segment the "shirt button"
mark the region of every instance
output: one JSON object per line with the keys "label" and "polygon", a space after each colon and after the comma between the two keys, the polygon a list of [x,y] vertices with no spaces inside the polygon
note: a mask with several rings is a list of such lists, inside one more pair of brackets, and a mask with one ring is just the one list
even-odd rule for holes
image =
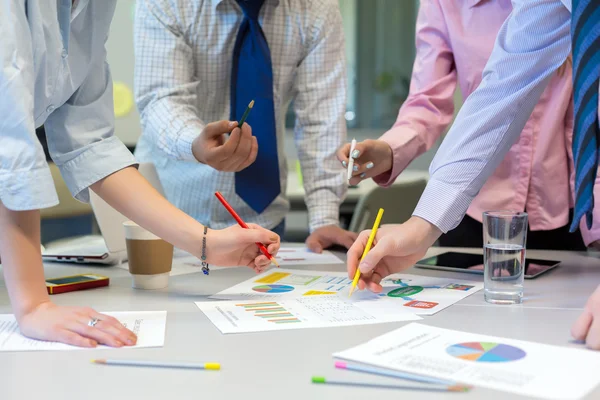
{"label": "shirt button", "polygon": [[530,142],[529,138],[523,138],[521,141],[522,145],[525,145],[526,146],[530,144]]}
{"label": "shirt button", "polygon": [[48,106],[46,110],[48,114],[52,113],[55,109],[54,105],[49,105],[51,106]]}
{"label": "shirt button", "polygon": [[61,53],[61,57],[64,59],[66,59],[68,55],[68,53],[66,49],[63,49]]}

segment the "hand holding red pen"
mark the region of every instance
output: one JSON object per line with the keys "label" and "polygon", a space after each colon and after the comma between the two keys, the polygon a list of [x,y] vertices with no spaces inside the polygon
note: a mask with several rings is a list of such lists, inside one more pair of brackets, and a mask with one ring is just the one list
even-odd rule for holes
{"label": "hand holding red pen", "polygon": [[[245,223],[237,213],[229,204],[225,199],[220,192],[216,192],[215,195],[218,199],[243,229],[256,229],[256,227],[263,229],[257,225],[252,224],[252,228]],[[270,249],[268,249],[263,245],[264,241],[257,241],[256,244],[258,248],[265,256],[268,259],[272,262],[278,267],[280,266],[275,259],[274,254]],[[279,236],[274,233],[272,234],[275,235],[279,238]]]}
{"label": "hand holding red pen", "polygon": [[220,230],[209,230],[207,237],[207,242],[211,244],[207,252],[207,256],[211,265],[224,266],[247,266],[253,269],[258,273],[262,272],[269,267],[271,260],[261,252],[256,242],[264,243],[266,251],[270,254],[276,254],[280,246],[280,239],[278,235],[257,225],[252,224],[248,224],[248,230],[236,225]]}

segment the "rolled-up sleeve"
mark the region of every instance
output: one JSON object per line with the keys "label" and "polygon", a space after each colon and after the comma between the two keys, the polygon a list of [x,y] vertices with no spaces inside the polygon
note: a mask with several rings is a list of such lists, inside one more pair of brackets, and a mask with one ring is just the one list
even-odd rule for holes
{"label": "rolled-up sleeve", "polygon": [[176,160],[197,162],[192,150],[192,145],[195,138],[199,136],[205,127],[205,122],[198,116],[196,88],[200,83],[195,76],[193,56],[193,52],[184,34],[184,23],[176,17],[183,5],[174,2],[155,0],[137,1],[134,27],[135,57],[136,62],[134,75],[136,103],[140,112],[143,132],[166,156]]}
{"label": "rolled-up sleeve", "polygon": [[106,62],[106,54],[104,50],[94,61],[84,81],[67,102],[51,114],[45,122],[45,127],[50,155],[58,167],[69,189],[75,198],[84,202],[89,202],[88,187],[111,174],[136,163],[135,158],[122,142],[114,134],[114,115],[112,81],[109,68]]}
{"label": "rolled-up sleeve", "polygon": [[50,207],[58,203],[58,199],[42,147],[36,136],[33,116],[34,102],[34,82],[32,41],[26,16],[24,1],[0,2],[0,15],[3,21],[12,21],[0,24],[0,95],[0,200],[7,209],[22,211]]}

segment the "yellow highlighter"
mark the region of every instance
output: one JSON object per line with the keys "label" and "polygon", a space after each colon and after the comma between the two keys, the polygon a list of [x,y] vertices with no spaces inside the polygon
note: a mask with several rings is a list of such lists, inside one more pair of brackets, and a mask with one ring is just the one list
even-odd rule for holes
{"label": "yellow highlighter", "polygon": [[[372,230],[365,248],[361,258],[361,262],[365,258],[370,249],[372,245],[379,226],[385,209],[380,208],[374,223]],[[358,281],[360,277],[360,270],[361,269],[357,268],[352,284],[351,288],[349,292],[349,297],[352,295],[357,285]]]}

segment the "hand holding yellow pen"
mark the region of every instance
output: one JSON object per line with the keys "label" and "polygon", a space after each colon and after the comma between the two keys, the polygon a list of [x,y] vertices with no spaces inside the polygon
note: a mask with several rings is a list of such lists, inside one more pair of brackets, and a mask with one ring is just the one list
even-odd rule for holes
{"label": "hand holding yellow pen", "polygon": [[[380,208],[376,218],[371,232],[361,258],[361,262],[365,258],[370,249],[372,245],[379,226],[385,209]],[[349,297],[352,295],[357,285],[358,281],[360,277],[360,270],[357,266],[357,268],[352,284],[351,288],[349,292]]]}

